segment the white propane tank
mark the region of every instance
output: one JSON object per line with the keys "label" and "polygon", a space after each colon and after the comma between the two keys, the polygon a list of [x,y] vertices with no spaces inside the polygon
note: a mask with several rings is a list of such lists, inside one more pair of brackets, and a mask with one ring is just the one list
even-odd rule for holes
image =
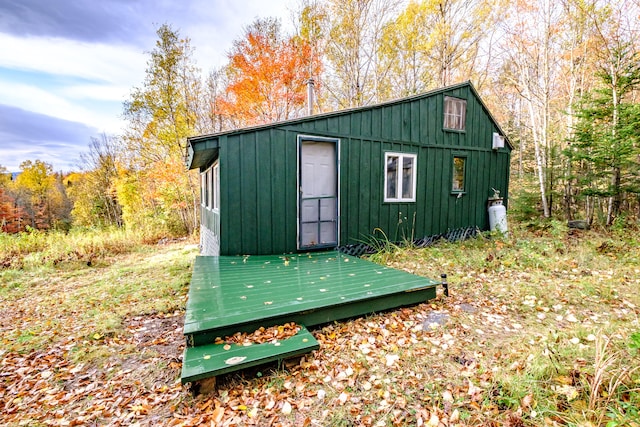
{"label": "white propane tank", "polygon": [[507,222],[506,209],[503,203],[503,199],[499,195],[499,191],[494,189],[494,195],[488,199],[488,210],[490,230],[493,231],[498,231],[506,237],[508,236],[508,227]]}
{"label": "white propane tank", "polygon": [[500,204],[494,204],[488,208],[490,229],[492,231],[496,230],[506,235],[508,234],[508,230],[506,213],[506,209],[504,205]]}

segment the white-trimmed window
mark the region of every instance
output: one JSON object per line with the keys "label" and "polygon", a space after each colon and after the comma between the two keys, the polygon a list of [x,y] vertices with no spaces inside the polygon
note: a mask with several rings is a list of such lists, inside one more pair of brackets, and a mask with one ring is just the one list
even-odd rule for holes
{"label": "white-trimmed window", "polygon": [[444,128],[450,130],[464,131],[466,123],[466,100],[454,97],[444,96]]}
{"label": "white-trimmed window", "polygon": [[207,183],[207,171],[200,173],[201,181],[201,204],[204,208],[205,207],[207,206],[207,190],[208,192]]}
{"label": "white-trimmed window", "polygon": [[385,167],[384,202],[415,202],[417,167],[417,154],[387,152],[385,155]]}
{"label": "white-trimmed window", "polygon": [[208,209],[216,211],[219,210],[220,201],[219,166],[217,160],[211,167],[201,174],[201,188],[202,206]]}
{"label": "white-trimmed window", "polygon": [[219,164],[216,160],[212,168],[212,191],[213,195],[212,200],[212,209],[215,211],[219,211],[220,205],[220,181]]}
{"label": "white-trimmed window", "polygon": [[452,189],[452,193],[464,193],[465,191],[466,160],[466,156],[453,156],[453,166]]}
{"label": "white-trimmed window", "polygon": [[212,177],[213,177],[212,168],[207,169],[207,201],[206,206],[208,209],[212,209],[213,192]]}

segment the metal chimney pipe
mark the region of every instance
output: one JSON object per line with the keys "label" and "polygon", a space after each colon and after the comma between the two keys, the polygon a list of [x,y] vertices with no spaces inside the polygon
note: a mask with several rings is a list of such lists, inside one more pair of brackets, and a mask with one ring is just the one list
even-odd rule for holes
{"label": "metal chimney pipe", "polygon": [[312,77],[307,80],[307,107],[308,115],[313,115],[314,95],[314,85],[315,83],[313,78]]}

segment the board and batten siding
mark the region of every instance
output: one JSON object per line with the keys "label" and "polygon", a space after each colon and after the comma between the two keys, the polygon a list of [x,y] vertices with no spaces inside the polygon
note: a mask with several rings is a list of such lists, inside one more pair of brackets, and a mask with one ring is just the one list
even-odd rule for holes
{"label": "board and batten siding", "polygon": [[270,254],[290,252],[296,248],[297,220],[296,191],[297,173],[296,134],[279,128],[271,128],[254,132],[230,135],[225,143],[220,145],[221,183],[221,225],[222,231],[221,254]]}
{"label": "board and batten siding", "polygon": [[[339,139],[340,175],[340,218],[339,245],[367,242],[376,230],[382,230],[390,240],[416,239],[470,226],[488,229],[487,200],[495,187],[507,201],[510,153],[508,147],[498,150],[492,150],[492,133],[500,131],[468,84],[456,88],[392,103],[274,125],[232,132],[219,136],[220,191],[220,253],[229,255],[242,254],[273,254],[295,252],[297,240],[297,139],[299,135],[306,135]],[[384,203],[384,152],[413,153],[417,155],[417,185],[415,202]],[[443,130],[445,95],[467,100],[465,131]],[[460,197],[452,191],[453,159],[456,155],[466,157],[465,192]]]}

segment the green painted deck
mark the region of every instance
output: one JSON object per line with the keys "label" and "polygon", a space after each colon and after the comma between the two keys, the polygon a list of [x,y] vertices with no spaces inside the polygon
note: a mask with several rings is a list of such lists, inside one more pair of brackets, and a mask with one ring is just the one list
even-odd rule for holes
{"label": "green painted deck", "polygon": [[[213,360],[203,369],[203,360],[204,349],[194,350],[190,348],[210,347],[217,337],[223,338],[238,332],[252,332],[262,326],[267,327],[293,322],[310,327],[315,325],[426,301],[436,296],[436,287],[440,282],[376,264],[362,259],[337,252],[315,252],[314,253],[283,255],[196,257],[186,309],[184,332],[187,342],[183,367],[183,383],[219,374],[206,374],[206,369],[215,372],[240,369],[244,366],[213,365]],[[301,348],[306,346],[298,342]]]}
{"label": "green painted deck", "polygon": [[[308,326],[424,301],[435,297],[435,287],[439,282],[336,252],[320,252],[316,253],[281,256],[197,257],[194,267],[185,318],[184,332],[190,345],[195,346],[211,342],[217,337],[223,337],[238,332],[251,332],[261,326],[267,327],[291,321]],[[358,308],[358,303],[365,303],[364,311]]]}

